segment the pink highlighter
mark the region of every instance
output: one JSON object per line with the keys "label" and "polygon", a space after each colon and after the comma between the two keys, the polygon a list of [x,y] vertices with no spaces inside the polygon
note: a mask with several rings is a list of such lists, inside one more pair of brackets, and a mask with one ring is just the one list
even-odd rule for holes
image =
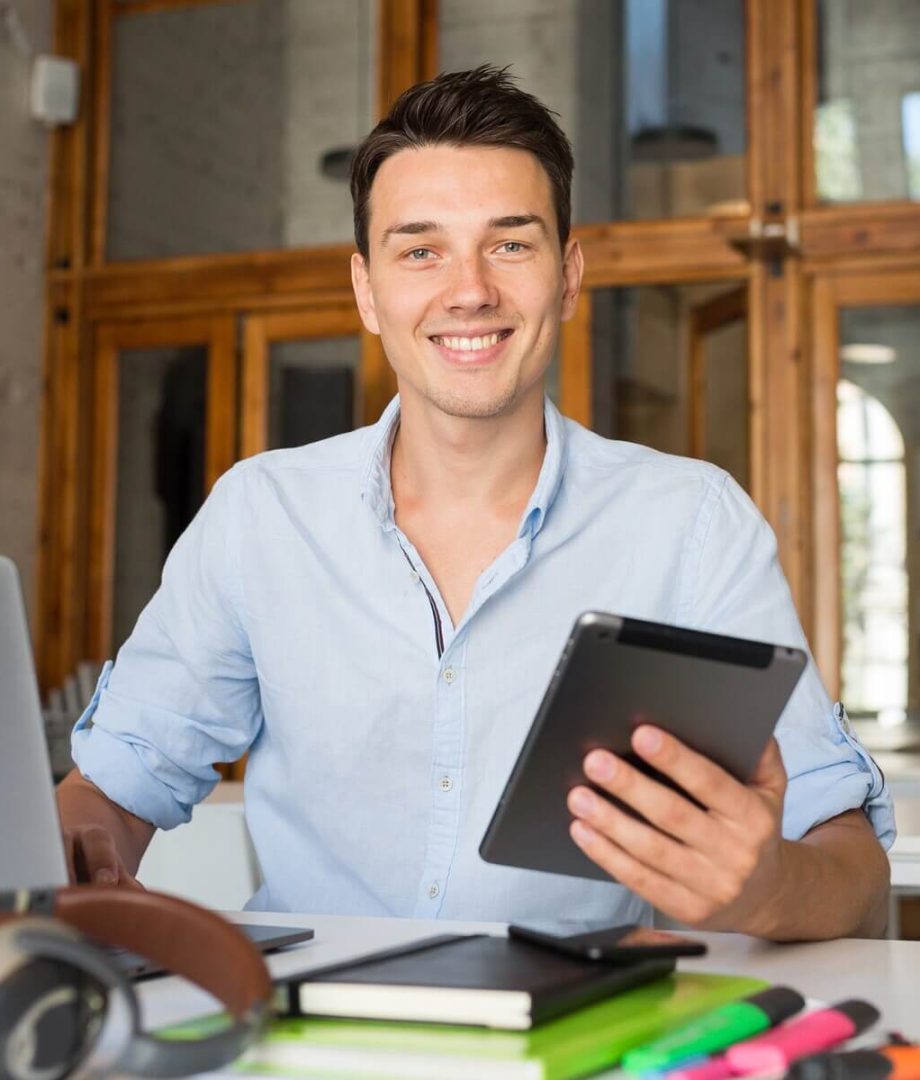
{"label": "pink highlighter", "polygon": [[879,1012],[867,1002],[855,999],[850,999],[790,1021],[762,1035],[734,1045],[725,1050],[724,1060],[733,1074],[741,1076],[760,1073],[784,1072],[796,1058],[828,1049],[860,1033],[878,1020]]}

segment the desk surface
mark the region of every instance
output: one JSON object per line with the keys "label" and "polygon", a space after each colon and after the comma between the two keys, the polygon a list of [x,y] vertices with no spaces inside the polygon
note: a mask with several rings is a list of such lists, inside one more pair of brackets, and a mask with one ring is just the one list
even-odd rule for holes
{"label": "desk surface", "polygon": [[[699,934],[711,946],[707,958],[680,961],[685,970],[746,974],[793,986],[807,996],[827,1001],[838,1001],[848,997],[863,997],[877,1005],[883,1014],[879,1030],[899,1030],[907,1036],[920,1041],[920,1010],[917,1006],[920,964],[920,942],[860,940],[856,939],[796,945],[777,945],[737,935],[723,934]],[[312,926],[316,932],[314,941],[268,957],[274,978],[294,975],[332,962],[441,932],[505,932],[501,924],[461,923],[420,920],[248,913],[233,916],[240,921]],[[139,984],[139,991],[146,1023],[157,1026],[208,1013],[215,1007],[209,996],[177,978],[164,978]]]}

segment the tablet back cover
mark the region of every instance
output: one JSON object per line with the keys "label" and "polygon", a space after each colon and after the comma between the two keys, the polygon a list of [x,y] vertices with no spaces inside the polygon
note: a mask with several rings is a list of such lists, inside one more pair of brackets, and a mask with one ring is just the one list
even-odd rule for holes
{"label": "tablet back cover", "polygon": [[570,788],[587,782],[582,769],[583,758],[592,749],[606,747],[647,772],[654,772],[630,751],[630,732],[642,722],[658,724],[741,779],[749,778],[808,660],[800,650],[729,638],[597,613],[587,613],[578,620],[479,849],[483,858],[494,863],[606,881],[610,877],[586,857],[570,839],[566,798]]}

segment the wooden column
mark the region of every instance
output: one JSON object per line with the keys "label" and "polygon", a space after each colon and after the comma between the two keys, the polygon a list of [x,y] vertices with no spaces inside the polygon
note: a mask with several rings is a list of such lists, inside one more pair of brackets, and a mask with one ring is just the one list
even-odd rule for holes
{"label": "wooden column", "polygon": [[804,314],[801,303],[802,277],[797,248],[801,193],[801,127],[803,122],[798,96],[800,34],[798,0],[748,0],[748,83],[749,181],[751,216],[747,249],[754,260],[750,302],[751,389],[752,412],[752,494],[776,532],[780,559],[807,631],[810,618],[809,585],[810,551],[807,509],[810,464],[807,453],[807,382],[803,357]]}

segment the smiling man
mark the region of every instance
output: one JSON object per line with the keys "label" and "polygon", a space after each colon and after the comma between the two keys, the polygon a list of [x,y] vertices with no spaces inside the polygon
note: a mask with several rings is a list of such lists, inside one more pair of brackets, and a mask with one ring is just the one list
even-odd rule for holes
{"label": "smiling man", "polygon": [[570,233],[571,149],[550,113],[501,71],[485,68],[442,76],[408,91],[359,148],[352,174],[357,250],[352,262],[355,296],[366,328],[380,335],[400,392],[375,426],[307,447],[264,454],[242,462],[222,479],[167,561],[163,582],[74,732],[75,770],[58,792],[75,875],[130,884],[152,831],[180,824],[218,779],[212,765],[249,752],[245,810],[264,878],[251,908],[523,921],[553,914],[646,922],[653,904],[680,921],[783,939],[879,933],[884,925],[888,878],[883,845],[894,837],[890,799],[876,766],[850,735],[810,664],[751,783],[745,786],[655,728],[639,728],[633,749],[696,796],[697,806],[602,750],[585,758],[586,778],[640,810],[657,829],[624,814],[583,784],[569,793],[573,840],[616,881],[589,881],[486,864],[477,854],[480,840],[575,616],[589,607],[787,644],[804,644],[768,527],[737,484],[712,466],[601,438],[561,417],[543,393],[561,322],[574,313],[583,271],[580,247]]}

